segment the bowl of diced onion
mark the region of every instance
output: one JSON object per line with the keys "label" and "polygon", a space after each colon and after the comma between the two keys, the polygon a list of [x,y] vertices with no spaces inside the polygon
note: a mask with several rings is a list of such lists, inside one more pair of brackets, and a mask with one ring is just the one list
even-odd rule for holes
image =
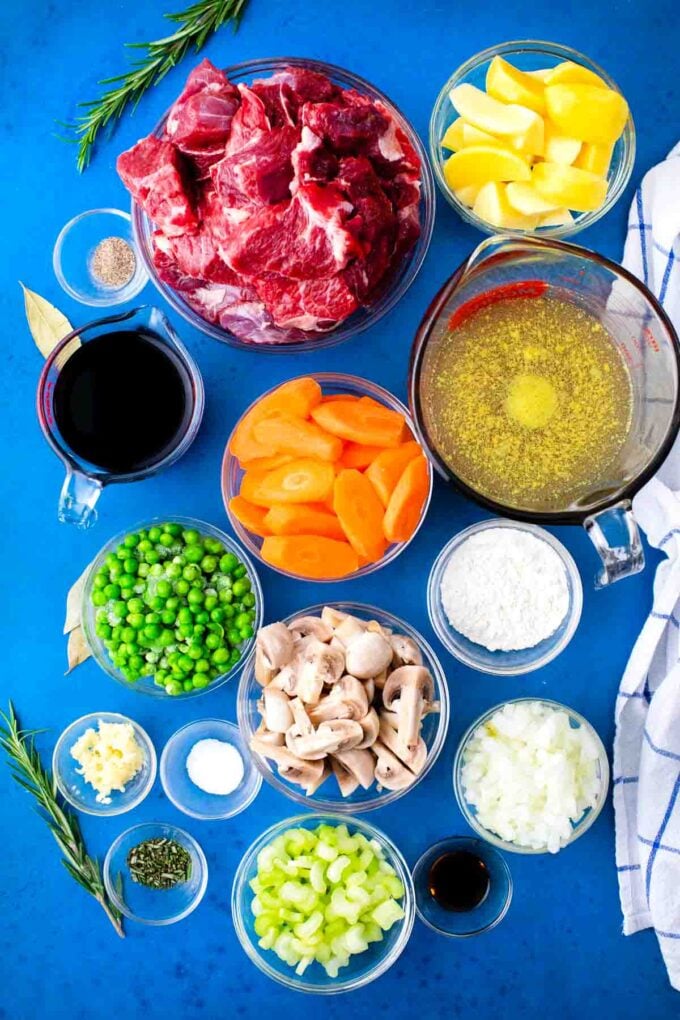
{"label": "bowl of diced onion", "polygon": [[481,837],[503,850],[524,854],[555,853],[579,838],[594,824],[606,801],[610,774],[608,758],[602,741],[590,723],[573,709],[553,701],[535,698],[520,698],[496,705],[475,721],[464,734],[457,751],[453,767],[454,790],[460,808],[467,822]]}
{"label": "bowl of diced onion", "polygon": [[290,988],[314,994],[335,994],[363,987],[385,973],[399,957],[410,938],[415,916],[415,896],[410,871],[398,848],[379,829],[359,819],[331,814],[308,813],[281,821],[265,831],[246,851],[233,881],[231,907],[236,933],[249,959],[270,978]]}

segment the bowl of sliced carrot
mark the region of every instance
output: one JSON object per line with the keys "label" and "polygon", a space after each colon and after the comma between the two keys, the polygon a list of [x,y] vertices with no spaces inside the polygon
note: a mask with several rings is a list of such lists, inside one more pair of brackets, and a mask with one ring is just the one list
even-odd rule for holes
{"label": "bowl of sliced carrot", "polygon": [[433,480],[431,465],[415,436],[407,408],[385,389],[367,380],[338,373],[323,373],[295,378],[265,393],[246,410],[229,437],[222,465],[222,495],[232,527],[246,547],[264,563],[283,574],[299,580],[331,581],[368,574],[392,561],[408,545],[424,520],[431,496]]}

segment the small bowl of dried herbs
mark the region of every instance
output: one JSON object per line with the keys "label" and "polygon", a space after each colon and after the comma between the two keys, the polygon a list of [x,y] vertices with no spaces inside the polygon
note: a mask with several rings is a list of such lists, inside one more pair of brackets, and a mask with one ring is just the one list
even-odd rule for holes
{"label": "small bowl of dried herbs", "polygon": [[137,825],[120,834],[109,849],[104,860],[103,874],[106,890],[114,905],[129,919],[154,926],[172,924],[184,918],[198,906],[206,890],[208,878],[207,862],[201,847],[189,833],[169,823],[150,822]]}

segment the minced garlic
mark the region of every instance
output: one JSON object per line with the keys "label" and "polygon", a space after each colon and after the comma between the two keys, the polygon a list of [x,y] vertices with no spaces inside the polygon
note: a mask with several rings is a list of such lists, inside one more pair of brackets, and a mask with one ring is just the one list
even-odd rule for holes
{"label": "minced garlic", "polygon": [[135,736],[133,726],[129,723],[110,723],[99,720],[97,730],[91,727],[87,729],[71,748],[71,755],[81,767],[78,771],[97,793],[96,802],[104,804],[111,803],[110,793],[114,791],[123,792],[126,786],[142,768],[145,762],[144,751]]}

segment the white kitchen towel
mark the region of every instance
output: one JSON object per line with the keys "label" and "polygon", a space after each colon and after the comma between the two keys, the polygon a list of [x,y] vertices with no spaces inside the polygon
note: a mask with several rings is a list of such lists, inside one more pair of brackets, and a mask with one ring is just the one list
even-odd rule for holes
{"label": "white kitchen towel", "polygon": [[[633,500],[634,513],[650,544],[666,554],[655,575],[653,608],[634,647],[622,679],[616,705],[613,793],[616,822],[616,859],[625,935],[654,927],[673,988],[680,988],[680,438],[659,472]],[[663,162],[647,173],[632,203],[622,264],[652,289],[680,333],[680,142]]]}

